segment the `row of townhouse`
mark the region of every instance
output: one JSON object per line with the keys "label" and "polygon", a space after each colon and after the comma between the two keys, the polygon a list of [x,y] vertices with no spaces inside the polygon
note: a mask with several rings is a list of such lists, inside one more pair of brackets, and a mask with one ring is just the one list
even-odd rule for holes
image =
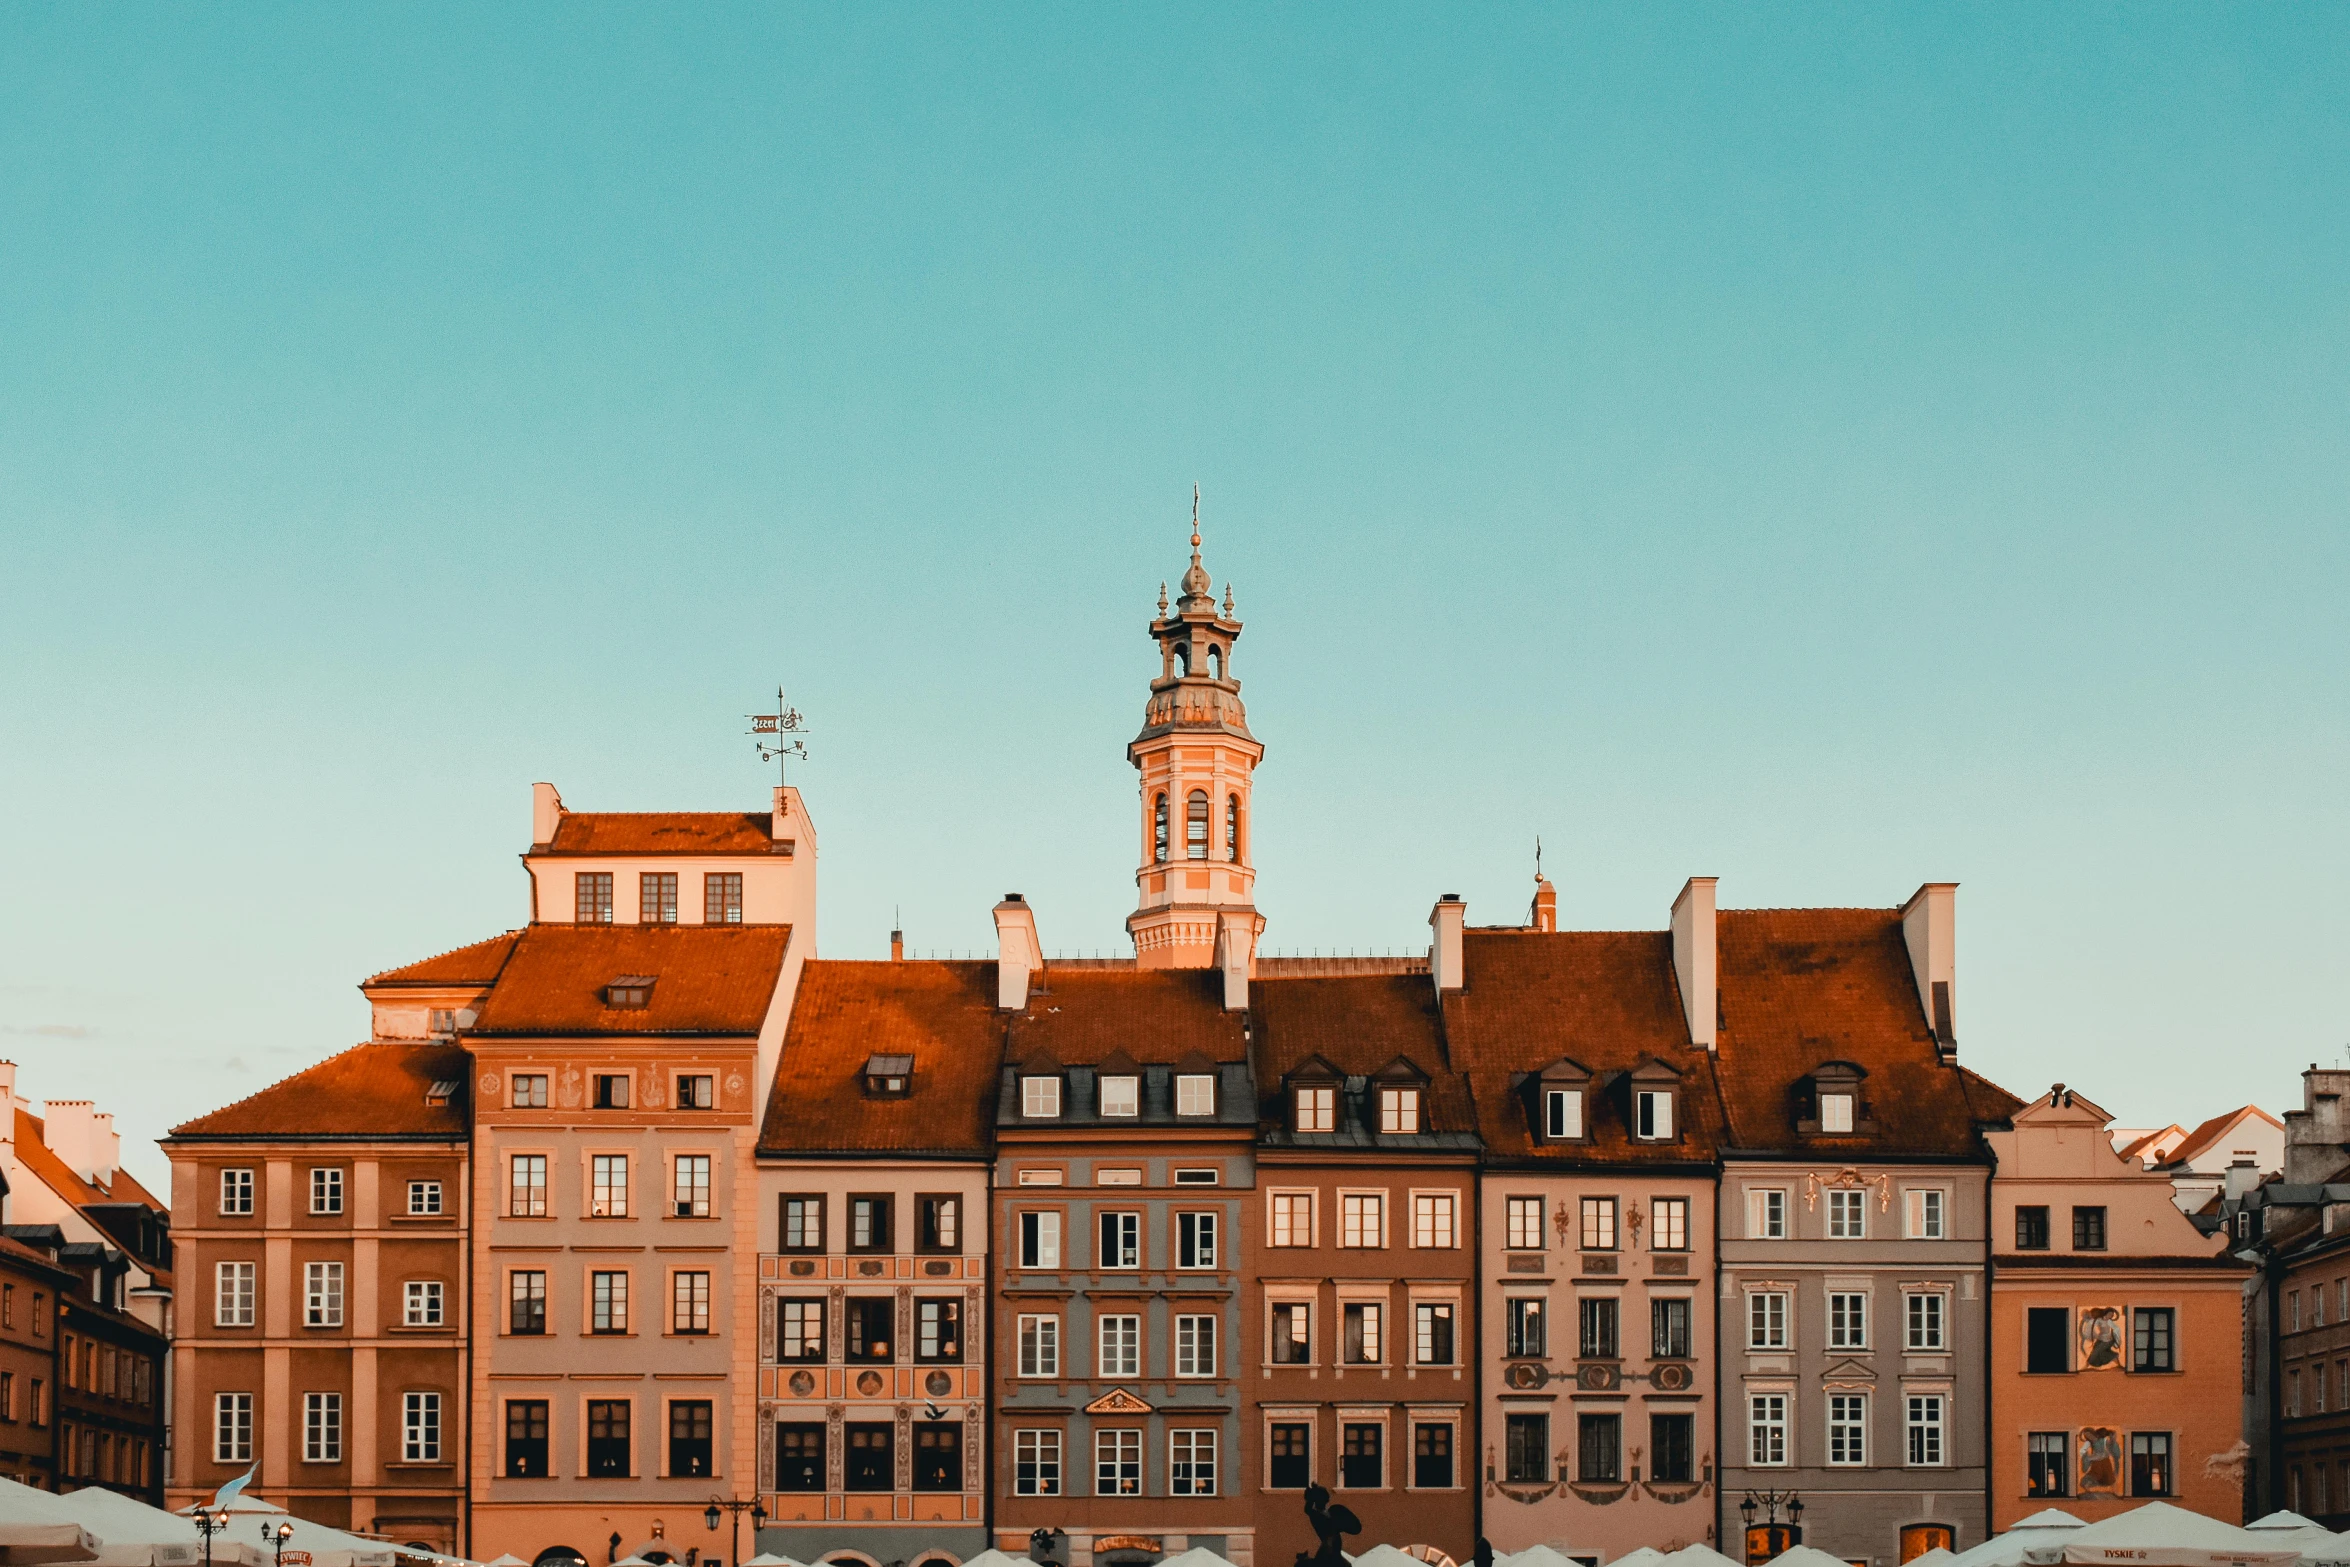
{"label": "row of townhouse", "polygon": [[[1563,932],[1544,881],[1524,925],[1471,929],[1459,897],[1436,902],[1425,959],[1284,959],[1258,953],[1251,790],[1260,758],[1230,666],[1240,623],[1210,593],[1196,538],[1180,601],[1150,623],[1162,663],[1128,754],[1140,777],[1133,959],[1046,961],[1034,910],[1017,894],[996,906],[993,960],[820,961],[814,954],[816,839],[797,791],[778,787],[770,813],[579,813],[538,786],[525,928],[369,979],[371,1041],[170,1136],[184,1270],[175,1353],[182,1503],[259,1463],[261,1492],[303,1514],[486,1559],[732,1563],[754,1548],[851,1564],[960,1562],[993,1545],[1063,1567],[1141,1567],[1201,1545],[1247,1567],[1311,1549],[1302,1496],[1326,1486],[1380,1539],[1438,1560],[1546,1543],[1596,1563],[1648,1544],[1761,1551],[1793,1532],[1853,1562],[1968,1546],[2053,1495],[2121,1506],[2115,1489],[2061,1481],[1994,1417],[2006,1376],[2059,1379],[2093,1425],[2104,1295],[2067,1296],[2062,1360],[2001,1361],[2001,1334],[2041,1341],[1993,1310],[2004,1260],[1992,1134],[2047,1186],[2164,1181],[2115,1155],[2082,1163],[2084,1108],[2057,1091],[2029,1108],[1956,1062],[1953,888],[1929,884],[1900,909],[1718,911],[1711,879],[1690,880],[1660,931]],[[2204,1323],[2175,1318],[2169,1357],[2120,1370],[2172,1392],[2223,1363]],[[2186,1245],[2151,1218],[2123,1227],[2143,1272]],[[2140,1494],[2183,1495],[2167,1459]],[[2103,1261],[2075,1227],[2077,1273]]]}

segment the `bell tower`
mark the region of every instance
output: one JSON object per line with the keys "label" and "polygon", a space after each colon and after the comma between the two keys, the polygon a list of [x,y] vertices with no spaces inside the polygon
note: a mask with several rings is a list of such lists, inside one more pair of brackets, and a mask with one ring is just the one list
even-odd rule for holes
{"label": "bell tower", "polygon": [[1228,992],[1245,989],[1264,922],[1254,906],[1252,779],[1264,747],[1249,733],[1231,655],[1240,631],[1228,583],[1220,611],[1202,560],[1195,487],[1191,561],[1171,615],[1163,583],[1150,633],[1161,649],[1161,673],[1151,681],[1143,725],[1127,752],[1139,775],[1141,861],[1137,871],[1138,907],[1127,921],[1140,968],[1222,968]]}

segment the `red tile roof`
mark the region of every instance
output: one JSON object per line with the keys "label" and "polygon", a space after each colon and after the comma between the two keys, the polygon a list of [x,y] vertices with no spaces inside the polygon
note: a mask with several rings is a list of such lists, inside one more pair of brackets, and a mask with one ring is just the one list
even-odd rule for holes
{"label": "red tile roof", "polygon": [[552,843],[534,853],[560,855],[766,854],[772,852],[772,812],[590,812],[563,814]]}
{"label": "red tile roof", "polygon": [[[1721,1137],[1721,1114],[1709,1056],[1691,1045],[1673,974],[1669,933],[1471,931],[1463,936],[1463,989],[1446,998],[1446,1025],[1454,1062],[1467,1070],[1488,1152],[1493,1158],[1667,1164],[1711,1161]],[[1587,1140],[1572,1145],[1544,1146],[1533,1135],[1532,1105],[1523,1080],[1565,1056],[1593,1073],[1586,1109]],[[1635,1141],[1630,1135],[1629,1095],[1613,1085],[1653,1058],[1681,1072],[1677,1139],[1669,1143]]]}
{"label": "red tile roof", "polygon": [[[468,1132],[467,1098],[470,1058],[464,1050],[449,1045],[376,1042],[353,1047],[245,1099],[174,1128],[172,1138],[305,1140],[361,1138],[463,1140]],[[455,1085],[446,1103],[427,1104],[427,1094],[436,1083]]]}
{"label": "red tile roof", "polygon": [[2207,1152],[2246,1117],[2255,1117],[2268,1122],[2273,1127],[2282,1128],[2282,1123],[2257,1106],[2246,1105],[2210,1118],[2196,1127],[2163,1161],[2165,1165],[2186,1163]]}
{"label": "red tile roof", "polygon": [[423,986],[458,986],[489,983],[497,978],[521,933],[512,931],[376,974],[362,982],[362,987],[414,985]]}
{"label": "red tile roof", "polygon": [[1439,1025],[1433,981],[1425,973],[1262,980],[1252,983],[1250,997],[1255,1077],[1265,1120],[1284,1124],[1288,1112],[1280,1094],[1283,1079],[1300,1065],[1318,1056],[1348,1076],[1371,1076],[1402,1056],[1429,1077],[1423,1125],[1433,1133],[1475,1133],[1478,1123],[1465,1077],[1454,1071]]}
{"label": "red tile roof", "polygon": [[116,1203],[138,1203],[162,1212],[167,1205],[149,1192],[125,1169],[117,1169],[111,1178],[110,1189],[103,1189],[74,1172],[45,1142],[45,1118],[34,1116],[20,1105],[16,1108],[15,1143],[19,1160],[57,1194],[73,1205]]}
{"label": "red tile roof", "polygon": [[1018,1063],[1044,1049],[1065,1065],[1094,1065],[1121,1048],[1140,1064],[1175,1064],[1195,1052],[1214,1062],[1245,1062],[1247,1050],[1242,1014],[1223,1010],[1221,972],[1209,969],[1163,970],[1053,967],[1032,979],[1026,1009],[1010,1019],[1003,1060]]}
{"label": "red tile roof", "polygon": [[[790,926],[534,925],[523,932],[468,1036],[756,1034],[768,1013],[791,933]],[[605,1004],[604,987],[627,975],[653,976],[648,1006],[616,1009]]]}
{"label": "red tile roof", "polygon": [[[1921,1005],[1896,909],[1726,910],[1718,915],[1720,1018],[1718,1067],[1728,1124],[1725,1145],[1741,1150],[1865,1154],[1874,1149],[1914,1156],[1978,1157],[1977,1123],[2009,1117],[2024,1101],[1968,1070],[1941,1062]],[[1799,1135],[1796,1085],[1822,1064],[1844,1060],[1863,1068],[1862,1112],[1876,1124],[1875,1134],[1847,1139]]]}
{"label": "red tile roof", "polygon": [[[803,967],[758,1147],[763,1154],[930,1153],[985,1159],[990,1149],[1005,1016],[994,1008],[996,965],[987,961],[811,961]],[[912,1055],[913,1090],[903,1098],[867,1096],[862,1073],[869,1056]]]}

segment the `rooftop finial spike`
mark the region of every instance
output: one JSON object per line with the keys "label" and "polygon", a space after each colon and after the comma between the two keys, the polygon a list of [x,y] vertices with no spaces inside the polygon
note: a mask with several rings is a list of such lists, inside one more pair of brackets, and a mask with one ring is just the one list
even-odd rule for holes
{"label": "rooftop finial spike", "polygon": [[1535,840],[1535,878],[1539,883],[1542,879],[1542,843],[1538,833]]}
{"label": "rooftop finial spike", "polygon": [[1195,480],[1193,503],[1191,544],[1196,563],[1201,546],[1201,539],[1199,527],[1199,487]]}

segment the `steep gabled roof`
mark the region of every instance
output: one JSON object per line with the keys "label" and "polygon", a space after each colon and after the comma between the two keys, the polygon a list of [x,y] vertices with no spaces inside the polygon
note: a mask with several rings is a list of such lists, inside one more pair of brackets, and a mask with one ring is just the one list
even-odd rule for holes
{"label": "steep gabled roof", "polygon": [[[541,925],[523,931],[468,1037],[576,1035],[748,1035],[757,1033],[768,1013],[792,930],[782,925]],[[651,976],[649,1001],[642,1007],[607,1006],[604,988],[626,976]]]}
{"label": "steep gabled roof", "polygon": [[2210,1118],[2200,1124],[2161,1162],[2165,1165],[2186,1164],[2207,1153],[2245,1120],[2254,1118],[2268,1122],[2270,1126],[2282,1130],[2282,1122],[2258,1106],[2246,1105]]}
{"label": "steep gabled roof", "polygon": [[127,1169],[117,1167],[106,1190],[83,1178],[45,1144],[46,1118],[34,1116],[19,1103],[15,1111],[14,1139],[18,1160],[61,1198],[77,1207],[113,1203],[138,1203],[162,1212],[167,1205],[144,1188]]}
{"label": "steep gabled roof", "polygon": [[497,979],[522,932],[511,931],[371,976],[362,983],[362,988],[401,986],[459,986],[490,983]]}
{"label": "steep gabled roof", "polygon": [[[1941,1060],[1919,998],[1897,909],[1725,910],[1717,916],[1720,997],[1719,1074],[1732,1147],[1744,1150],[1973,1159],[1982,1156],[1976,1126],[2011,1116],[2024,1102],[1974,1073]],[[1867,1072],[1865,1096],[1874,1135],[1846,1139],[1799,1135],[1796,1085],[1826,1061],[1849,1061]]]}
{"label": "steep gabled roof", "polygon": [[[469,1126],[467,1098],[471,1059],[463,1049],[440,1043],[374,1042],[355,1046],[240,1101],[174,1128],[169,1137],[231,1140],[353,1138],[464,1140]],[[434,1087],[446,1085],[449,1091],[441,1103],[429,1103]]]}
{"label": "steep gabled roof", "polygon": [[[990,1150],[1004,1018],[995,1008],[995,964],[965,961],[852,962],[812,960],[803,967],[758,1146],[762,1155],[925,1153],[984,1159]],[[868,1095],[864,1087],[865,1061],[876,1053],[912,1056],[912,1087],[905,1097]]]}
{"label": "steep gabled roof", "polygon": [[1158,970],[1057,967],[1050,965],[1032,980],[1025,1009],[1009,1016],[1003,1060],[1017,1063],[1041,1047],[1050,1050],[1063,1065],[1094,1065],[1120,1050],[1143,1065],[1170,1065],[1195,1052],[1216,1063],[1245,1062],[1247,1055],[1242,1016],[1222,1009],[1222,976],[1215,970]]}
{"label": "steep gabled roof", "polygon": [[1421,1134],[1381,1134],[1360,1125],[1362,1106],[1352,1106],[1335,1133],[1305,1135],[1368,1147],[1473,1146],[1478,1123],[1465,1076],[1453,1069],[1440,1027],[1433,982],[1424,974],[1364,974],[1259,980],[1250,992],[1255,1077],[1261,1094],[1260,1135],[1276,1142],[1290,1142],[1287,1105],[1280,1086],[1295,1073],[1332,1069],[1353,1082],[1413,1080],[1423,1086]]}
{"label": "steep gabled roof", "polygon": [[767,812],[567,812],[560,817],[553,842],[532,852],[541,855],[592,856],[702,854],[764,854],[772,852],[772,814]]}

